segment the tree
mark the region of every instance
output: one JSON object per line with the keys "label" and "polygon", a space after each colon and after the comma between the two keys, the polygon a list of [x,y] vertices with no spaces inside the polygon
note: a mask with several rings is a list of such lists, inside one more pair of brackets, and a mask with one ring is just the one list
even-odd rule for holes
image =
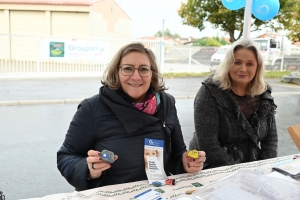
{"label": "tree", "polygon": [[[188,0],[187,3],[182,3],[181,7],[178,11],[179,16],[183,19],[183,24],[189,25],[197,28],[201,31],[205,29],[204,22],[210,22],[214,28],[218,28],[225,32],[229,34],[231,43],[238,39],[242,37],[243,32],[244,20],[244,14],[245,8],[240,9],[235,11],[230,10],[224,7],[221,0]],[[299,13],[299,9],[297,11],[297,7],[299,8],[300,2],[299,0],[280,0],[280,11],[278,15],[271,20],[267,21],[263,21],[256,18],[252,15],[251,25],[252,31],[258,31],[265,27],[270,28],[275,31],[286,29],[287,30],[293,30],[293,33],[300,33],[299,21],[297,22],[297,18],[300,19],[299,14],[295,18],[295,14]],[[290,22],[293,22],[299,26],[295,26]],[[239,36],[235,37],[235,32],[237,32]]]}
{"label": "tree", "polygon": [[228,41],[227,43],[224,37],[221,38],[217,36],[215,36],[211,38],[207,38],[207,37],[199,39],[193,42],[193,46],[221,46],[229,44]]}
{"label": "tree", "polygon": [[[165,29],[167,30],[164,30],[164,36],[167,36],[173,38],[180,38],[180,35],[177,34],[173,35],[169,29]],[[162,32],[160,31],[159,31],[154,35],[160,37],[162,36]]]}
{"label": "tree", "polygon": [[280,1],[281,8],[280,9],[280,13],[281,14],[277,15],[277,20],[279,25],[276,26],[274,25],[273,29],[281,30],[285,30],[290,31],[287,33],[287,37],[292,41],[300,41],[300,2],[297,0],[287,0],[285,1]]}

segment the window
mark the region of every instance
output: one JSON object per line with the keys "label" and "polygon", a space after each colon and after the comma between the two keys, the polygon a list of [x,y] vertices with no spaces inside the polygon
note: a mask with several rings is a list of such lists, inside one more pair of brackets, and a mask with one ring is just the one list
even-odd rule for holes
{"label": "window", "polygon": [[277,48],[277,45],[275,44],[277,44],[275,40],[274,39],[270,39],[270,48]]}

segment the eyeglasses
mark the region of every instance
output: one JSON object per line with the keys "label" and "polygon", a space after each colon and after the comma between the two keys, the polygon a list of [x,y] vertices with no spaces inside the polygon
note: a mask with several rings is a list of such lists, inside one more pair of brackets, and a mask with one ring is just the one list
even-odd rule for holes
{"label": "eyeglasses", "polygon": [[131,76],[133,75],[135,70],[138,70],[139,75],[142,77],[149,77],[152,73],[153,68],[149,66],[140,66],[139,68],[135,68],[131,65],[126,65],[125,63],[125,65],[118,67],[121,68],[121,73],[125,76]]}

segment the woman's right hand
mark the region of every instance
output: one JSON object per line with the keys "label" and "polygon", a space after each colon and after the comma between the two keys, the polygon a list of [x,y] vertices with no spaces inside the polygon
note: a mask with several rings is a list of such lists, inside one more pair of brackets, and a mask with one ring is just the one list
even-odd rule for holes
{"label": "woman's right hand", "polygon": [[[89,171],[88,178],[93,179],[99,178],[101,176],[102,172],[110,168],[111,166],[111,164],[102,160],[101,156],[101,152],[92,150],[89,150],[88,152],[88,156],[86,160],[88,165]],[[118,158],[118,156],[116,155],[114,155],[114,160],[115,162]]]}

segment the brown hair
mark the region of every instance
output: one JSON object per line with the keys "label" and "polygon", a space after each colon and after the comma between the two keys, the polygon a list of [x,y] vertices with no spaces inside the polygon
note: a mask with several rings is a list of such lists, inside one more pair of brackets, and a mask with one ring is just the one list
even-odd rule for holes
{"label": "brown hair", "polygon": [[103,77],[101,82],[104,86],[108,86],[110,89],[117,90],[121,88],[121,85],[118,73],[120,63],[123,57],[132,52],[140,52],[146,54],[150,62],[152,70],[152,76],[151,85],[154,89],[154,92],[160,92],[166,90],[162,77],[158,71],[158,67],[156,63],[156,59],[154,53],[149,49],[145,48],[145,46],[141,43],[131,43],[122,47],[116,54],[113,58],[104,72]]}

